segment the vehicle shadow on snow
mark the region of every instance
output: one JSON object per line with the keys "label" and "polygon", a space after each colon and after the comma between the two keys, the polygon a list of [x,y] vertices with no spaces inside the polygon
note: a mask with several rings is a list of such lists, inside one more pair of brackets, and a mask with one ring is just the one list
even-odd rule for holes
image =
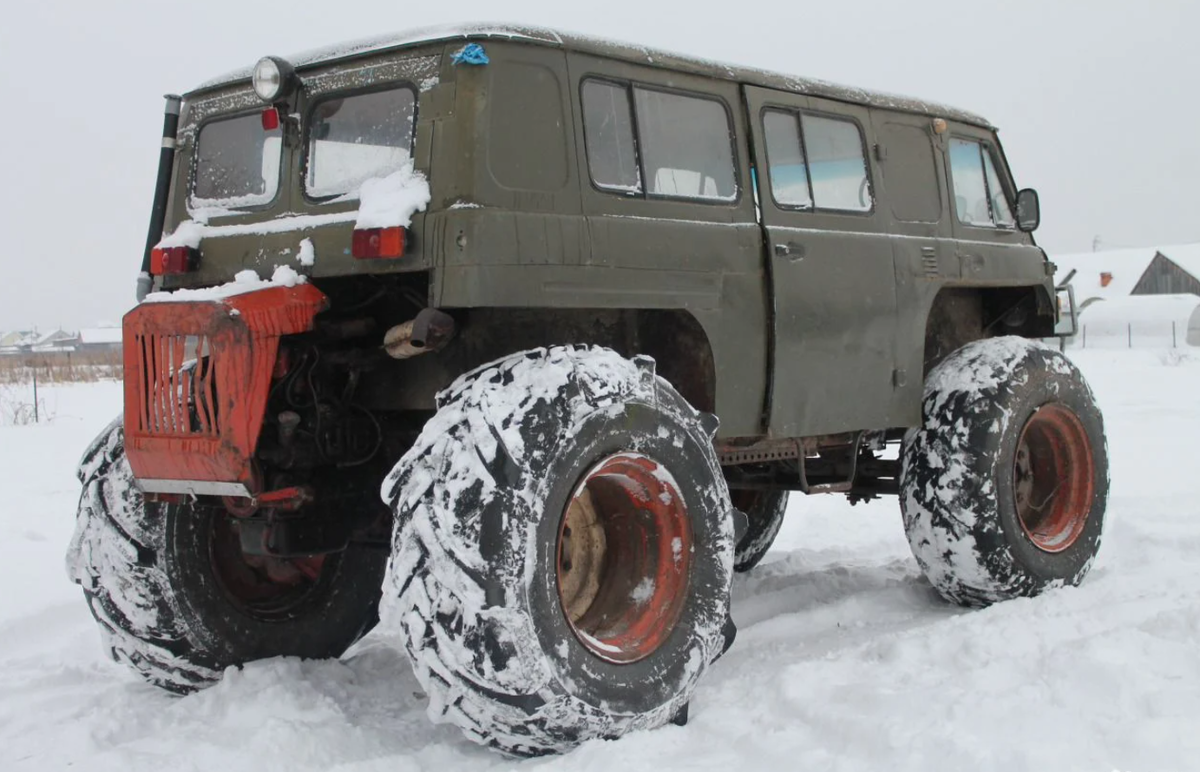
{"label": "vehicle shadow on snow", "polygon": [[735,578],[733,589],[733,616],[740,630],[746,631],[784,615],[823,612],[847,603],[858,605],[878,605],[899,613],[910,614],[930,613],[935,619],[960,613],[959,609],[944,602],[910,559],[898,559],[878,564],[856,564],[852,561],[836,565],[813,568],[805,550],[799,550]]}

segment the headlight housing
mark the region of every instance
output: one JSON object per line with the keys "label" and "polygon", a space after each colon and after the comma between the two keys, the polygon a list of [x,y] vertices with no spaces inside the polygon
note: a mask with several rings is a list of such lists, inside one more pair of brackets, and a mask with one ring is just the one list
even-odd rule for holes
{"label": "headlight housing", "polygon": [[272,56],[266,56],[259,60],[254,67],[252,77],[252,85],[256,93],[264,102],[273,103],[280,101],[294,91],[297,84],[294,70],[290,64],[281,58]]}

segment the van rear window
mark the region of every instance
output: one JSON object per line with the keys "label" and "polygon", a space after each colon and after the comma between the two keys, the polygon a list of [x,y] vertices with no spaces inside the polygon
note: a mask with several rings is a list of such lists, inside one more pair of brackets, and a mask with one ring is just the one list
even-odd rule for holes
{"label": "van rear window", "polygon": [[191,204],[195,207],[234,208],[267,204],[275,198],[279,184],[282,138],[280,129],[264,131],[260,114],[256,113],[220,119],[206,123],[201,127],[198,138]]}
{"label": "van rear window", "polygon": [[734,201],[738,196],[730,120],[724,105],[717,99],[656,90],[604,81],[587,80],[582,89],[586,149],[592,180],[598,188],[627,194],[724,202]]}
{"label": "van rear window", "polygon": [[416,101],[415,91],[407,87],[324,99],[314,105],[309,126],[309,144],[306,162],[305,186],[308,194],[317,198],[356,192],[365,180],[387,175],[400,169],[411,157]]}

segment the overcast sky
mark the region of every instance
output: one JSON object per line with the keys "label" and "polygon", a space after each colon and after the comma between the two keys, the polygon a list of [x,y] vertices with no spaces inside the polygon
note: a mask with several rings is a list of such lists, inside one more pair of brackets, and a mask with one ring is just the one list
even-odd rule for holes
{"label": "overcast sky", "polygon": [[419,3],[378,0],[147,2],[143,0],[7,2],[0,31],[0,330],[36,325],[43,330],[117,321],[133,302],[134,280],[143,249],[158,153],[163,92],[178,92],[270,53],[284,55],[333,42],[429,24],[498,20],[543,24],[734,62],[947,102],[982,114],[998,126],[1018,184],[1040,189],[1044,221],[1036,237],[1049,252],[1088,251],[1097,235],[1108,248],[1200,241],[1200,44],[1200,3],[1185,0],[944,2],[905,0],[706,2],[516,0]]}

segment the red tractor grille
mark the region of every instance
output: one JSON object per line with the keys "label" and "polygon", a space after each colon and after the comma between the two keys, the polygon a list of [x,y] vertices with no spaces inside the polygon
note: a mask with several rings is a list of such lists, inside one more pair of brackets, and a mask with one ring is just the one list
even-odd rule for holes
{"label": "red tractor grille", "polygon": [[135,377],[140,378],[141,406],[136,415],[138,433],[160,437],[219,436],[220,428],[215,387],[215,372],[218,366],[213,359],[209,337],[205,335],[196,336],[148,333],[134,336],[134,345],[140,358]]}
{"label": "red tractor grille", "polygon": [[143,490],[158,492],[228,492],[244,489],[255,494],[253,457],[262,423],[281,336],[312,330],[314,316],[327,306],[327,297],[309,283],[290,287],[275,287],[213,301],[148,303],[138,306],[124,317],[125,409],[125,452]]}

